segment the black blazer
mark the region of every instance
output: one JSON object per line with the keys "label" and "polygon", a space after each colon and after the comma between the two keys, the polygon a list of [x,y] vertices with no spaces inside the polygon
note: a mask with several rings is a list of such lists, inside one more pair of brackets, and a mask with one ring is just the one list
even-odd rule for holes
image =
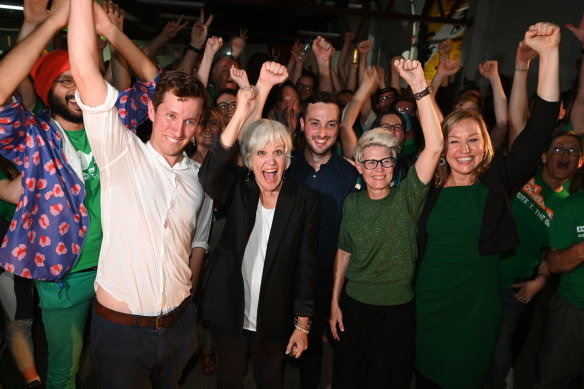
{"label": "black blazer", "polygon": [[[486,200],[481,226],[479,246],[479,255],[485,255],[499,253],[509,250],[519,245],[519,237],[511,209],[511,204],[515,195],[531,176],[539,159],[550,143],[552,134],[557,121],[560,106],[560,102],[548,102],[536,96],[531,113],[531,117],[526,127],[516,139],[507,157],[500,156],[496,157],[490,167],[479,179],[489,190]],[[440,194],[441,188],[436,188],[430,194],[419,220],[418,229],[419,264],[424,255],[427,241],[426,225],[430,214]],[[455,216],[456,210],[452,211]]]}
{"label": "black blazer", "polygon": [[[284,179],[278,198],[267,247],[259,298],[257,324],[258,355],[281,350],[287,342],[293,327],[293,315],[312,316],[314,312],[314,297],[318,267],[317,256],[320,215],[320,198],[309,189],[297,185],[290,179]],[[254,225],[260,190],[251,172],[231,163],[237,146],[225,151],[217,135],[199,171],[199,179],[206,193],[216,201],[226,206],[227,216],[225,227],[215,250],[212,254],[202,282],[199,300],[204,320],[223,326],[238,333],[242,332],[244,316],[244,289],[241,269],[244,252]]]}

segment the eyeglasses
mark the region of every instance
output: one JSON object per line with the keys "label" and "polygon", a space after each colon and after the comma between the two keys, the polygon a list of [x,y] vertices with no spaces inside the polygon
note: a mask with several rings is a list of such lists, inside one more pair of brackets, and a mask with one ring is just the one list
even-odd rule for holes
{"label": "eyeglasses", "polygon": [[309,85],[298,82],[297,84],[296,82],[296,86],[299,91],[302,91],[303,89],[307,91],[312,91],[314,87],[314,85]]}
{"label": "eyeglasses", "polygon": [[401,124],[393,124],[395,125],[389,124],[381,124],[381,128],[382,128],[387,131],[398,132],[404,131],[403,130],[403,128]]}
{"label": "eyeglasses", "polygon": [[63,78],[65,79],[55,80],[54,83],[58,82],[65,88],[70,89],[76,87],[76,84],[73,78]]}
{"label": "eyeglasses", "polygon": [[365,169],[369,170],[373,170],[377,168],[378,164],[381,163],[381,166],[385,168],[389,168],[395,166],[395,161],[397,160],[393,157],[388,157],[380,160],[368,159],[370,160],[365,160],[361,162]]}
{"label": "eyeglasses", "polygon": [[233,110],[235,110],[237,106],[237,104],[236,102],[228,103],[224,102],[218,104],[219,109],[223,111],[227,111],[231,108]]}
{"label": "eyeglasses", "polygon": [[581,153],[580,149],[576,147],[571,147],[569,148],[562,145],[552,145],[550,148],[550,152],[554,154],[562,155],[566,153],[571,157],[576,157],[574,158],[580,157]]}
{"label": "eyeglasses", "polygon": [[396,105],[395,109],[397,112],[402,113],[415,114],[415,108],[412,106],[408,106],[410,105],[403,107],[397,107]]}
{"label": "eyeglasses", "polygon": [[381,103],[385,102],[389,100],[393,101],[394,100],[396,99],[396,96],[392,95],[386,95],[384,96],[380,96],[378,100]]}

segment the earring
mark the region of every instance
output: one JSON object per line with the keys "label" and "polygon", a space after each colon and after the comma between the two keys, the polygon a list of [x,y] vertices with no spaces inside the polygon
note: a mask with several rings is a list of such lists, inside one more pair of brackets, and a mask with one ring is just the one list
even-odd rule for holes
{"label": "earring", "polygon": [[252,179],[251,178],[252,171],[248,169],[248,173],[245,179],[246,182],[248,182]]}
{"label": "earring", "polygon": [[194,145],[192,146],[196,146],[196,140],[194,136],[191,140],[191,143]]}
{"label": "earring", "polygon": [[446,160],[442,155],[439,159],[439,166],[442,167],[446,165]]}

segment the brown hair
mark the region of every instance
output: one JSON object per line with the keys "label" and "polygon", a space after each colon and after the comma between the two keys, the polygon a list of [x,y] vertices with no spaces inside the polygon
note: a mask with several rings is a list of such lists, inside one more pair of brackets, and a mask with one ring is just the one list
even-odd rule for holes
{"label": "brown hair", "polygon": [[[452,129],[462,121],[468,119],[473,120],[479,127],[484,143],[484,152],[482,160],[475,170],[476,177],[479,177],[488,170],[494,157],[494,152],[490,137],[486,126],[480,114],[471,110],[456,110],[447,116],[442,123],[442,132],[445,140],[444,149],[446,152],[448,135]],[[437,187],[443,186],[450,173],[450,168],[446,162],[438,165],[435,172],[434,182]],[[443,157],[441,157],[442,162]]]}
{"label": "brown hair", "polygon": [[209,97],[204,85],[197,79],[190,75],[180,71],[166,71],[168,72],[163,72],[157,84],[151,100],[155,111],[162,102],[164,98],[165,93],[169,92],[180,98],[201,98],[203,101],[203,108],[202,112],[206,112],[209,107]]}

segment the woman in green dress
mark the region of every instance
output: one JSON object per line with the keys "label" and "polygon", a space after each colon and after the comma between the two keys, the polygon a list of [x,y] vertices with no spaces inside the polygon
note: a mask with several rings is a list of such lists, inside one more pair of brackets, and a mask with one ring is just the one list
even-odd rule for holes
{"label": "woman in green dress", "polygon": [[497,280],[500,254],[518,245],[519,240],[510,207],[512,197],[526,181],[551,138],[559,110],[559,27],[548,23],[539,23],[530,27],[525,36],[525,42],[539,54],[540,65],[537,97],[530,122],[515,142],[507,157],[495,158],[487,129],[480,115],[472,111],[455,111],[443,121],[444,149],[435,177],[436,190],[430,195],[421,217],[419,227],[420,265],[415,286],[416,300],[416,363],[418,388],[459,388],[464,389],[483,388],[500,328],[501,316],[501,298]]}

